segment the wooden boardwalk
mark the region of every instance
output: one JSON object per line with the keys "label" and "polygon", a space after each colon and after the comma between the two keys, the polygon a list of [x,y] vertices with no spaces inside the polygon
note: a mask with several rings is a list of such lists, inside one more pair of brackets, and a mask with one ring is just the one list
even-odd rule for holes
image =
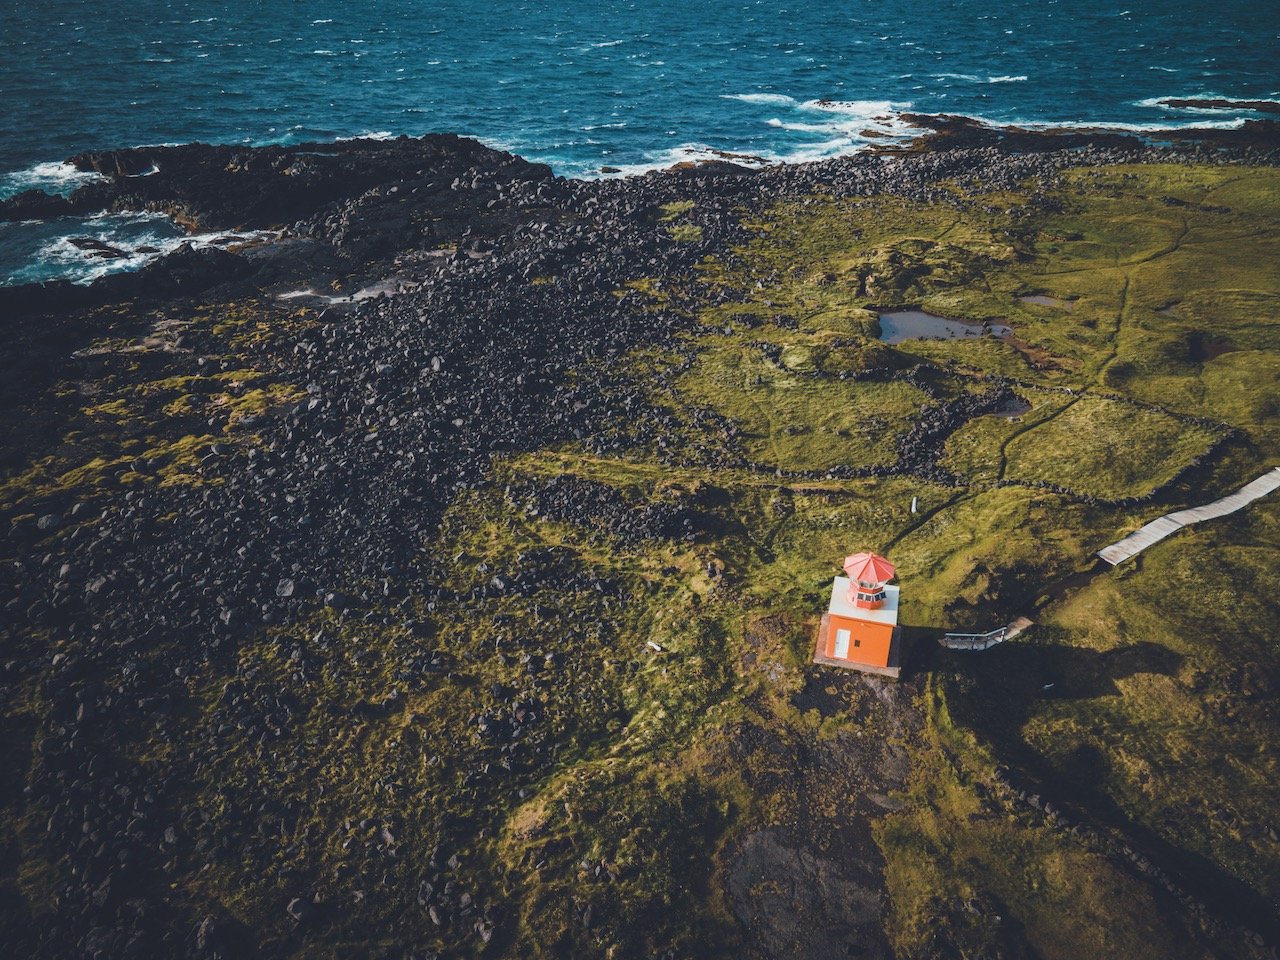
{"label": "wooden boardwalk", "polygon": [[[1191,524],[1228,515],[1280,488],[1280,468],[1276,466],[1230,495],[1200,506],[1177,511],[1157,518],[1123,539],[1099,551],[1097,555],[1113,567],[1131,558],[1143,550]],[[1033,621],[1026,617],[1018,617],[1009,624],[985,633],[971,633],[949,632],[938,639],[939,644],[953,650],[982,651],[1015,637],[1033,625]],[[1090,578],[1103,568],[1099,565],[1095,570],[1073,575],[1061,584],[1081,576]]]}
{"label": "wooden boardwalk", "polygon": [[1097,555],[1114,567],[1188,525],[1221,517],[1237,511],[1280,487],[1280,466],[1270,470],[1233,493],[1210,503],[1168,514],[1153,520],[1125,538],[1098,551]]}

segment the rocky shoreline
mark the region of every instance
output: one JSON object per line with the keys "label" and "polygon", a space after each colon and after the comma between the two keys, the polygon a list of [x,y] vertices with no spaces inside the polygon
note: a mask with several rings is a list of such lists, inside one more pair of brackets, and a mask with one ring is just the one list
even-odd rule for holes
{"label": "rocky shoreline", "polygon": [[[455,136],[250,149],[196,145],[95,152],[72,161],[107,176],[64,199],[24,194],[0,204],[3,219],[127,210],[159,210],[200,231],[280,230],[279,240],[230,249],[183,249],[140,270],[79,287],[64,282],[0,290],[6,369],[4,463],[15,472],[50,443],[31,432],[45,399],[71,363],[127,370],[130,354],[77,355],[106,338],[150,342],[136,362],[197,383],[248,365],[293,388],[267,408],[181,422],[180,432],[203,436],[187,483],[164,483],[180,454],[167,451],[116,464],[96,491],[67,486],[20,495],[4,517],[0,584],[6,633],[0,691],[36,690],[47,705],[22,802],[38,813],[41,841],[69,867],[50,883],[54,920],[14,930],[29,956],[234,956],[253,937],[226,912],[167,905],[164,891],[176,877],[199,873],[220,839],[205,819],[176,801],[182,784],[207,777],[218,740],[234,730],[272,749],[273,731],[299,721],[285,701],[260,699],[237,654],[256,635],[309,622],[318,612],[377,628],[403,623],[415,597],[442,606],[536,592],[541,583],[625,602],[621,587],[533,566],[523,578],[487,572],[465,588],[440,581],[422,558],[451,502],[487,481],[495,457],[574,444],[594,456],[652,447],[678,464],[677,419],[617,368],[633,349],[682,351],[679,337],[697,322],[681,281],[746,239],[744,220],[782,198],[887,196],[947,205],[1054,177],[1067,166],[1190,162],[1273,164],[1280,160],[1273,127],[1254,142],[1220,135],[1163,147],[1119,135],[994,133],[939,117],[933,134],[916,147],[759,171],[721,162],[618,180],[556,179],[548,168]],[[371,896],[413,907],[439,929],[446,949],[471,950],[515,935],[501,895],[468,874],[469,848],[448,846],[432,855],[425,886],[376,885]],[[695,494],[635,508],[596,486],[567,479],[508,491],[513,507],[563,521],[614,528],[625,541],[697,539],[708,514]],[[223,689],[206,749],[140,764],[120,751],[118,730],[167,729],[210,689]],[[199,304],[250,301],[281,327],[242,341],[234,361],[202,327],[163,327],[165,316]],[[913,431],[902,443],[902,470],[937,482],[936,448],[957,425],[1009,400],[1011,385],[1004,380]],[[476,722],[487,741],[510,747],[535,727],[530,688]],[[289,923],[305,931],[339,910],[309,877],[284,875]],[[300,288],[349,295],[377,282],[383,292],[337,305],[317,300],[293,321],[283,294]],[[405,691],[449,671],[445,655],[395,663]],[[322,635],[285,653],[300,672],[334,654]],[[548,663],[545,684],[570,689],[585,682],[589,666]],[[655,228],[663,204],[691,202],[682,236]],[[733,425],[706,419],[707,448],[730,445]],[[258,956],[291,956],[294,945],[274,940],[255,945]],[[445,843],[483,843],[461,825]],[[535,773],[551,766],[551,753],[527,761]],[[373,845],[394,849],[386,823]],[[882,709],[909,715],[905,696]]]}
{"label": "rocky shoreline", "polygon": [[[193,250],[186,246],[134,273],[109,275],[88,286],[62,281],[0,287],[0,308],[9,314],[71,309],[109,301],[186,294],[224,282],[248,280],[258,287],[323,274],[372,268],[400,252],[448,245],[464,234],[481,242],[500,236],[520,221],[519,209],[548,196],[525,188],[562,182],[546,167],[451,134],[421,137],[248,148],[195,144],[92,151],[68,159],[78,171],[101,176],[64,196],[32,189],[0,201],[0,222],[127,212],[162,212],[190,232],[278,231],[283,240],[315,240],[315,244],[293,245],[251,243]],[[1025,155],[1075,150],[1088,152],[1109,149],[1139,156],[1155,144],[1179,157],[1268,163],[1280,150],[1280,121],[1252,119],[1236,130],[1190,128],[1134,134],[1100,128],[1030,130],[1013,126],[993,126],[964,116],[903,114],[901,120],[929,132],[903,143],[881,143],[860,154],[821,163],[767,167],[738,163],[733,154],[626,179],[758,177],[760,191],[772,190],[780,170],[785,189],[801,189],[805,171],[812,170],[812,184],[823,184],[826,169],[873,164],[878,156],[994,149],[1001,155]],[[244,254],[240,261],[222,257],[220,247]]]}

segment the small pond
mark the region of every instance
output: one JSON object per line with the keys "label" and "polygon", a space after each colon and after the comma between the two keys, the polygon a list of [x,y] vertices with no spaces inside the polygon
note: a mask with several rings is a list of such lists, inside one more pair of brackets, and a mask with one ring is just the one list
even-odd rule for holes
{"label": "small pond", "polygon": [[893,344],[913,339],[957,339],[981,336],[987,334],[1002,337],[1011,333],[1011,327],[999,324],[981,324],[949,319],[917,310],[901,310],[879,314],[880,341]]}

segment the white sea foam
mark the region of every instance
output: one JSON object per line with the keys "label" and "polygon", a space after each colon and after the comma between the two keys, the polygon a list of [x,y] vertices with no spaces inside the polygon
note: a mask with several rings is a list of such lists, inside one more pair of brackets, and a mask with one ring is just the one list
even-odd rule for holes
{"label": "white sea foam", "polygon": [[1223,99],[1213,94],[1197,94],[1192,96],[1186,96],[1164,95],[1142,99],[1132,103],[1136,106],[1150,108],[1171,109],[1161,101],[1169,99]]}
{"label": "white sea foam", "polygon": [[[648,153],[641,162],[608,164],[618,170],[611,176],[632,176],[665,169],[679,163],[724,160],[746,166],[762,167],[778,164],[795,164],[825,160],[865,150],[873,143],[904,139],[926,132],[909,125],[895,115],[878,120],[864,115],[845,115],[829,124],[811,124],[773,119],[766,124],[820,137],[788,148],[778,149],[757,149],[749,146],[738,150],[718,149],[704,143],[688,142],[675,147]],[[595,179],[605,176],[596,164],[553,164],[567,175],[585,179]],[[867,129],[884,136],[863,136]]]}
{"label": "white sea foam", "polygon": [[737,100],[745,103],[779,105],[793,105],[797,103],[795,99],[786,95],[767,93],[748,93],[744,94],[735,94],[721,95],[721,99]]}
{"label": "white sea foam", "polygon": [[[703,143],[691,142],[647,154],[638,162],[624,163],[595,160],[568,162],[549,160],[563,174],[591,180],[600,177],[599,164],[603,162],[616,169],[621,176],[635,175],[668,168],[676,163],[726,159],[746,165],[814,162],[859,152],[879,143],[899,142],[928,133],[928,129],[911,125],[901,115],[912,110],[912,103],[877,100],[813,100],[802,102],[779,94],[737,94],[723,97],[761,105],[792,107],[796,114],[762,118],[761,122],[770,128],[796,134],[804,141],[788,146],[759,147],[752,145],[718,148]],[[974,115],[973,120],[990,127],[1014,127],[1036,131],[1061,129],[1148,134],[1169,130],[1236,129],[1246,123],[1243,118],[1136,123],[1076,120],[1050,121],[1043,120],[993,119]]]}
{"label": "white sea foam", "polygon": [[[669,168],[679,163],[698,162],[725,158],[723,153],[706,144],[690,142],[674,147],[647,153],[640,162],[604,164],[618,170],[613,176],[632,176]],[[600,162],[559,165],[572,175],[582,179],[596,179],[607,175],[600,172]]]}
{"label": "white sea foam", "polygon": [[962,80],[967,82],[993,84],[1019,82],[1028,81],[1028,75],[1001,75],[987,76],[959,73],[940,73],[931,75],[933,79],[951,79]]}
{"label": "white sea foam", "polygon": [[0,197],[8,196],[31,189],[37,189],[52,193],[68,194],[76,188],[86,183],[106,179],[103,175],[79,170],[70,163],[62,162],[43,162],[23,170],[0,175]]}
{"label": "white sea foam", "polygon": [[103,229],[118,231],[130,226],[154,223],[172,223],[172,219],[165,213],[154,211],[141,211],[125,214],[108,211],[102,211],[83,218],[83,223],[97,225],[105,225]]}
{"label": "white sea foam", "polygon": [[[88,284],[105,275],[137,269],[156,259],[172,252],[186,242],[197,248],[217,246],[214,241],[229,235],[225,231],[191,235],[173,235],[173,231],[158,229],[162,223],[171,226],[171,222],[165,214],[151,213],[102,214],[82,220],[83,229],[54,238],[40,247],[35,258],[41,274],[59,276],[80,284]],[[71,243],[72,237],[91,237],[124,253],[123,257],[105,258],[94,256],[92,251],[83,250]],[[230,234],[245,241],[265,239],[277,235],[269,230]],[[19,283],[29,278],[18,275]],[[155,224],[156,230],[145,229]]]}
{"label": "white sea foam", "polygon": [[912,107],[910,103],[886,101],[860,100],[848,101],[822,99],[807,101],[801,104],[799,109],[846,115],[869,119],[873,117],[885,115]]}
{"label": "white sea foam", "polygon": [[598,168],[602,162],[618,170],[617,176],[636,175],[668,168],[676,163],[725,160],[749,166],[818,161],[863,150],[873,143],[904,139],[926,132],[905,123],[899,112],[911,109],[912,103],[881,100],[814,100],[801,102],[791,96],[769,93],[726,94],[721,97],[759,106],[791,108],[794,114],[761,118],[762,125],[796,134],[798,142],[764,147],[751,144],[718,148],[700,142],[687,142],[675,147],[649,152],[639,162],[577,161],[568,163],[551,158],[552,166],[567,175],[591,180],[603,176]]}
{"label": "white sea foam", "polygon": [[591,43],[589,46],[592,48],[606,48],[620,45],[626,42],[624,39],[611,40],[613,41]]}
{"label": "white sea foam", "polygon": [[1020,120],[990,121],[980,117],[972,118],[991,126],[1008,126],[1031,130],[1071,129],[1128,132],[1143,134],[1165,131],[1186,131],[1198,129],[1217,129],[1221,130],[1240,129],[1247,121],[1243,118],[1238,118],[1212,121],[1208,120],[1189,120],[1185,122],[1157,121],[1139,123],[1074,120],[1050,121],[1026,121]]}
{"label": "white sea foam", "polygon": [[359,134],[335,137],[335,141],[370,140],[375,140],[382,141],[394,139],[398,135],[389,131],[368,131]]}
{"label": "white sea foam", "polygon": [[809,132],[822,133],[831,132],[832,124],[816,124],[797,122],[788,122],[776,117],[767,120],[766,124],[771,127],[796,132]]}
{"label": "white sea foam", "polygon": [[[798,155],[804,160],[819,159],[850,152],[863,147],[872,140],[902,137],[919,132],[901,120],[901,112],[911,108],[911,103],[873,100],[846,101],[818,100],[801,103],[798,108],[805,118],[789,119],[773,118],[765,122],[772,126],[793,132],[822,136],[827,139],[792,149],[784,158],[792,163]],[[814,116],[828,118],[815,123]]]}

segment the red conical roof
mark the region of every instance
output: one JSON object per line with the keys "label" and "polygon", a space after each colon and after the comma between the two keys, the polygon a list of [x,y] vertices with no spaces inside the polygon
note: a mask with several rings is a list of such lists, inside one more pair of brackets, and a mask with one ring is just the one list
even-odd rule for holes
{"label": "red conical roof", "polygon": [[894,577],[896,568],[885,558],[873,553],[863,552],[845,557],[843,568],[846,574],[851,580],[872,583],[882,583],[886,582]]}

